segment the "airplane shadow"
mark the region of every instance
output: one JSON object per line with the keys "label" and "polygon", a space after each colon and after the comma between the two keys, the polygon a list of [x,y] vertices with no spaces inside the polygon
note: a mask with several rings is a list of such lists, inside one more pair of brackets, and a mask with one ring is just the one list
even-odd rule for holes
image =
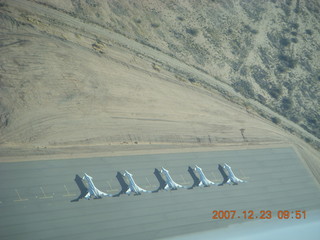
{"label": "airplane shadow", "polygon": [[127,183],[125,181],[122,174],[118,171],[116,177],[118,180],[121,186],[121,189],[119,193],[113,195],[113,197],[118,197],[122,194],[125,194],[129,187]]}
{"label": "airplane shadow", "polygon": [[223,178],[223,181],[219,184],[217,185],[220,186],[221,186],[225,184],[228,180],[229,179],[226,173],[225,172],[223,167],[219,164],[218,166],[218,170],[219,170]]}
{"label": "airplane shadow", "polygon": [[88,189],[87,188],[84,184],[81,177],[77,174],[76,175],[74,181],[75,181],[80,191],[80,195],[75,199],[71,200],[71,202],[76,202],[83,198],[88,193]]}
{"label": "airplane shadow", "polygon": [[192,186],[187,188],[188,189],[192,189],[197,186],[199,186],[200,180],[196,175],[194,171],[194,169],[189,166],[188,169],[188,171],[191,176],[192,177],[194,182]]}
{"label": "airplane shadow", "polygon": [[159,186],[158,189],[157,189],[151,192],[154,192],[152,193],[157,192],[161,190],[164,189],[165,185],[166,187],[166,182],[162,177],[161,172],[156,168],[155,167],[154,174],[159,182]]}

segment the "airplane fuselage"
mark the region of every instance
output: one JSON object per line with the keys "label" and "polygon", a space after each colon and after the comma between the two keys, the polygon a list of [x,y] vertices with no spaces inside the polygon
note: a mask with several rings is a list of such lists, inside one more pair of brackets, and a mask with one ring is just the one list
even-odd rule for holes
{"label": "airplane fuselage", "polygon": [[[182,188],[182,186],[173,181],[173,180],[170,175],[168,170],[167,170],[163,168],[162,168],[161,172],[165,175],[166,179],[166,181],[168,188],[173,189]],[[165,189],[167,188],[166,186]]]}
{"label": "airplane fuselage", "polygon": [[128,178],[130,183],[129,187],[130,187],[133,192],[138,193],[139,193],[139,190],[134,180],[131,175],[127,175]]}
{"label": "airplane fuselage", "polygon": [[133,176],[132,174],[127,171],[126,170],[124,176],[128,176],[127,177],[129,181],[129,188],[126,193],[127,193],[129,196],[131,192],[133,192],[137,194],[141,194],[141,192],[145,192],[149,193],[152,191],[148,191],[139,187],[135,182],[132,176]]}
{"label": "airplane fuselage", "polygon": [[236,177],[232,170],[232,169],[229,165],[225,164],[224,163],[224,168],[226,169],[228,173],[228,177],[229,179],[227,183],[230,183],[230,181],[236,184],[239,183],[246,182]]}
{"label": "airplane fuselage", "polygon": [[228,172],[228,175],[231,181],[233,181],[233,182],[237,180],[237,178],[234,174],[231,168],[232,167],[228,167],[226,168]]}
{"label": "airplane fuselage", "polygon": [[94,184],[91,177],[90,177],[86,174],[85,173],[85,177],[84,177],[87,182],[89,188],[90,194],[95,195],[93,196],[98,197],[98,193]]}
{"label": "airplane fuselage", "polygon": [[202,170],[200,167],[196,166],[195,170],[197,171],[200,177],[200,182],[205,186],[209,186],[214,184],[213,182],[207,179]]}
{"label": "airplane fuselage", "polygon": [[88,194],[84,197],[87,199],[90,199],[91,196],[94,196],[94,198],[100,198],[106,196],[111,196],[113,195],[109,194],[103,192],[96,188],[92,180],[92,177],[88,175],[85,172],[85,176],[82,178],[86,180],[89,188],[88,190]]}

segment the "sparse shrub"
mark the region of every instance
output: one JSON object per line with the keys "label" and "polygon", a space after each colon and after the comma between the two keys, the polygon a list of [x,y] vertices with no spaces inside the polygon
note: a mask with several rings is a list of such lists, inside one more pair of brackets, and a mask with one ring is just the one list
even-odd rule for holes
{"label": "sparse shrub", "polygon": [[248,67],[244,66],[240,69],[240,74],[243,76],[247,76],[247,68]]}
{"label": "sparse shrub", "polygon": [[291,42],[296,43],[298,42],[298,39],[296,38],[291,38]]}
{"label": "sparse shrub", "polygon": [[258,30],[254,29],[253,28],[250,32],[253,34],[257,34],[258,32]]}
{"label": "sparse shrub", "polygon": [[157,71],[160,72],[160,70],[159,66],[154,63],[152,63],[152,68]]}
{"label": "sparse shrub", "polygon": [[180,16],[178,16],[177,19],[181,21],[184,21],[184,18]]}
{"label": "sparse shrub", "polygon": [[291,108],[292,110],[293,103],[291,99],[287,97],[284,97],[282,100],[282,109],[286,111],[290,110]]}
{"label": "sparse shrub", "polygon": [[299,28],[299,24],[297,23],[292,23],[291,26],[292,28],[297,29]]}
{"label": "sparse shrub", "polygon": [[265,104],[266,103],[266,99],[260,94],[258,94],[258,99],[257,99],[260,103]]}
{"label": "sparse shrub", "polygon": [[305,32],[307,33],[305,34],[312,35],[313,33],[313,31],[309,29],[308,28]]}
{"label": "sparse shrub", "polygon": [[188,77],[189,82],[194,83],[197,81],[195,79],[190,77],[189,79]]}
{"label": "sparse shrub", "polygon": [[265,89],[268,85],[267,79],[269,78],[268,74],[264,69],[257,65],[253,65],[251,68],[251,74],[252,76],[255,80],[261,87]]}
{"label": "sparse shrub", "polygon": [[248,31],[253,34],[257,34],[258,32],[258,30],[252,28],[248,25],[245,25],[244,28]]}
{"label": "sparse shrub", "polygon": [[300,118],[295,115],[291,115],[290,118],[290,120],[296,123],[298,123],[302,120]]}
{"label": "sparse shrub", "polygon": [[187,80],[181,76],[180,76],[176,74],[175,75],[176,79],[183,82],[187,82]]}
{"label": "sparse shrub", "polygon": [[282,89],[283,88],[279,87],[273,85],[268,91],[270,95],[271,96],[277,100],[279,100],[279,98],[282,94]]}
{"label": "sparse shrub", "polygon": [[193,36],[197,36],[198,34],[198,30],[194,28],[187,28],[186,31],[187,33]]}
{"label": "sparse shrub", "polygon": [[311,139],[309,138],[305,138],[305,142],[308,143],[312,142],[311,141]]}
{"label": "sparse shrub", "polygon": [[296,31],[292,31],[291,34],[293,36],[297,36],[297,32]]}
{"label": "sparse shrub", "polygon": [[241,80],[232,84],[233,88],[242,95],[246,97],[247,98],[253,98],[254,96],[254,91],[252,86],[251,83],[243,80]]}
{"label": "sparse shrub", "polygon": [[279,73],[283,73],[287,71],[286,70],[283,66],[277,66],[277,70]]}
{"label": "sparse shrub", "polygon": [[309,116],[305,119],[307,119],[308,124],[316,126],[317,122],[316,118],[314,118]]}
{"label": "sparse shrub", "polygon": [[293,89],[293,85],[289,82],[284,82],[283,85],[289,90],[287,91],[292,91]]}
{"label": "sparse shrub", "polygon": [[272,116],[271,121],[276,124],[280,124],[281,122],[281,120],[280,119],[276,117],[273,117]]}
{"label": "sparse shrub", "polygon": [[142,22],[141,19],[137,19],[133,20],[136,21],[134,22],[140,24]]}
{"label": "sparse shrub", "polygon": [[281,54],[278,56],[279,60],[281,60],[287,67],[291,68],[294,68],[296,65],[297,61],[292,58],[291,57],[286,55]]}
{"label": "sparse shrub", "polygon": [[157,28],[161,25],[157,23],[152,23],[151,25],[153,28]]}
{"label": "sparse shrub", "polygon": [[291,43],[290,42],[287,38],[282,38],[281,37],[280,42],[281,45],[286,47],[287,46]]}

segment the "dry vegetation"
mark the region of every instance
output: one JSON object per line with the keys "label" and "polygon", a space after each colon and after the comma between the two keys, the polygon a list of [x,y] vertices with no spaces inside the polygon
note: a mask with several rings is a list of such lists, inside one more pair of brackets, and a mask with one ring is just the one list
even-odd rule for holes
{"label": "dry vegetation", "polygon": [[[274,1],[248,1],[217,0],[213,1],[111,1],[103,2],[91,0],[84,1],[71,1],[62,6],[53,2],[39,1],[47,5],[64,11],[76,17],[122,34],[143,44],[165,53],[177,59],[182,60],[189,65],[214,77],[215,81],[222,81],[229,85],[246,98],[257,101],[295,123],[319,139],[320,133],[320,119],[319,112],[320,86],[319,51],[320,47],[319,32],[319,17],[320,5],[318,1],[302,1],[298,0]],[[210,80],[204,84],[197,78],[185,76],[207,87],[213,84]],[[305,136],[305,138],[317,145],[314,140]],[[270,119],[274,117],[267,114],[261,114]],[[283,127],[292,128],[284,125]]]}
{"label": "dry vegetation", "polygon": [[[316,1],[257,1],[233,1],[229,0],[201,1],[102,1],[86,0],[52,1],[25,1],[26,6],[2,1],[0,7],[1,27],[0,124],[0,143],[4,146],[27,144],[38,147],[101,144],[201,143],[242,143],[244,138],[251,143],[285,141],[284,133],[279,130],[278,126],[319,148],[320,124],[320,114],[319,23],[320,4]],[[242,106],[226,103],[225,98]],[[218,91],[224,100],[215,95]],[[268,120],[264,121],[256,113]]]}

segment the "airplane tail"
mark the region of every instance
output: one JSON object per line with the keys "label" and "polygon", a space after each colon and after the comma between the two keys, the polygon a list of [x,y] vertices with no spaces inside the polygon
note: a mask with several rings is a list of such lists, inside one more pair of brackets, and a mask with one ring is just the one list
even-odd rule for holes
{"label": "airplane tail", "polygon": [[221,186],[226,183],[230,180],[226,173],[225,174],[224,167],[219,164],[218,166],[218,170],[219,170],[223,178],[223,181],[219,184],[217,185],[220,186]]}

